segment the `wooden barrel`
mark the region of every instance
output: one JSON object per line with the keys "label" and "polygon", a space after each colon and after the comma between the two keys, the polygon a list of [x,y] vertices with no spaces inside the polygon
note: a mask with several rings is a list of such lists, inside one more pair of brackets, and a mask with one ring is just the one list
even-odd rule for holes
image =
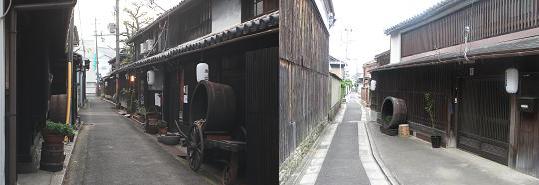
{"label": "wooden barrel", "polygon": [[41,152],[40,169],[43,170],[53,172],[61,171],[63,168],[64,161],[65,157],[64,152],[64,144],[47,144],[43,143]]}
{"label": "wooden barrel", "polygon": [[407,120],[407,109],[405,101],[401,99],[393,97],[386,97],[383,102],[381,109],[381,113],[382,125],[384,129],[398,129],[399,124],[405,124]]}
{"label": "wooden barrel", "polygon": [[234,92],[231,86],[223,84],[207,81],[201,81],[196,87],[191,99],[189,116],[191,124],[200,119],[205,119],[206,123],[205,128],[204,126],[205,131],[232,131],[237,128],[236,125],[236,100]]}

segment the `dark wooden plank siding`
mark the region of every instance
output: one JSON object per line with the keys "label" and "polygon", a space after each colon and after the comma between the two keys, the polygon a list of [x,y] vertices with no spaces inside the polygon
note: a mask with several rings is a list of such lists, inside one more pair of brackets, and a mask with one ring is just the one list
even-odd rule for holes
{"label": "dark wooden plank siding", "polygon": [[249,184],[258,184],[262,185],[271,184],[278,184],[278,167],[279,169],[277,149],[278,151],[279,141],[277,137],[279,131],[278,116],[279,112],[278,108],[279,96],[277,88],[279,87],[278,72],[278,48],[274,47],[258,50],[250,51],[245,54],[246,60],[245,66],[246,66],[245,92],[246,112],[245,117],[247,132],[247,176]]}
{"label": "dark wooden plank siding", "polygon": [[510,118],[510,95],[505,92],[503,70],[499,74],[495,75],[469,77],[462,79],[460,89],[458,109],[458,147],[472,152],[484,157],[503,164],[507,164],[508,160],[508,150]]}
{"label": "dark wooden plank siding", "polygon": [[327,119],[329,104],[329,98],[328,83],[328,74],[329,70],[328,59],[328,41],[329,35],[318,12],[312,0],[280,0],[280,44],[279,53],[280,57],[279,78],[279,156],[280,164],[285,161],[301,142],[318,126]]}
{"label": "dark wooden plank siding", "polygon": [[440,132],[445,132],[448,127],[448,110],[453,96],[452,89],[454,84],[455,70],[455,65],[441,65],[437,66],[433,66],[413,68],[402,70],[379,71],[372,74],[377,83],[374,93],[371,92],[371,108],[375,110],[380,110],[385,97],[391,96],[406,100],[408,115],[408,121],[417,124],[427,127],[431,127],[428,114],[425,110],[424,105],[424,97],[427,92],[432,94],[435,104],[434,109],[435,115],[434,124],[434,128]]}
{"label": "dark wooden plank siding", "polygon": [[[532,176],[539,177],[539,111],[536,110],[534,113],[519,112],[520,122],[520,126],[518,129],[517,157],[515,159],[515,167],[517,170]],[[536,62],[539,57],[535,56],[533,57],[529,57],[526,64],[520,66],[521,78],[520,93],[517,97],[539,97],[539,79],[539,64]]]}
{"label": "dark wooden plank siding", "polygon": [[533,28],[538,27],[539,16],[537,12],[539,11],[539,0],[484,0],[473,3],[465,8],[427,24],[406,32],[402,34],[402,56],[404,57],[464,43],[464,39],[466,35],[465,30],[466,25],[470,27],[470,31],[468,35],[468,41],[474,41],[501,35]]}

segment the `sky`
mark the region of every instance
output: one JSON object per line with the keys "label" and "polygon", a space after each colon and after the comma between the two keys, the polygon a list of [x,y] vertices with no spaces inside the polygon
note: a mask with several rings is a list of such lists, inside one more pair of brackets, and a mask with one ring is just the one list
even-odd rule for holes
{"label": "sky", "polygon": [[[354,75],[357,71],[362,71],[362,64],[373,60],[374,56],[389,49],[390,44],[389,37],[384,34],[385,29],[419,13],[439,2],[441,0],[378,0],[374,1],[352,0],[333,0],[335,10],[335,14],[337,21],[330,31],[330,55],[347,62],[349,66],[348,70]],[[97,27],[97,33],[108,34],[107,24],[114,22],[114,12],[115,0],[78,0],[77,6],[75,10],[75,24],[78,29],[80,38],[83,40],[86,51],[85,56],[93,61],[93,54],[95,50],[95,40],[94,31]],[[104,76],[110,71],[110,67],[107,62],[110,58],[114,57],[115,38],[111,36],[98,37],[100,72]],[[120,22],[127,17],[123,9],[132,3],[137,1],[146,3],[151,0],[120,0]],[[155,0],[155,3],[165,9],[169,9],[178,4],[182,0]],[[150,16],[157,17],[157,14],[163,11],[158,8],[154,10],[150,9],[146,9]],[[122,24],[120,31],[124,33],[125,29]],[[82,54],[82,47],[78,51]],[[97,25],[93,24],[96,20]],[[90,69],[95,72],[95,69]]]}
{"label": "sky", "polygon": [[354,0],[333,0],[336,20],[335,24],[330,31],[330,55],[347,62],[350,73],[355,75],[356,71],[362,72],[362,64],[369,62],[374,60],[374,56],[390,49],[390,45],[389,36],[384,35],[384,30],[390,27],[418,14],[441,1],[439,0],[378,0],[374,1]]}
{"label": "sky", "polygon": [[[94,61],[94,54],[96,45],[95,30],[97,29],[98,35],[102,34],[105,35],[110,34],[107,25],[115,22],[114,12],[115,2],[114,0],[78,0],[75,10],[75,24],[77,27],[81,41],[77,53],[83,54],[82,44],[86,50],[85,56],[92,61]],[[102,76],[105,76],[110,70],[110,65],[106,62],[115,56],[115,36],[104,36],[102,37],[98,37],[97,41],[99,57],[99,71]],[[121,22],[129,16],[122,10],[130,6],[132,2],[142,2],[146,3],[151,0],[120,0],[120,28],[120,32],[125,32],[125,28],[121,23]],[[179,3],[181,0],[155,0],[155,3],[166,10],[171,8]],[[150,17],[157,17],[157,14],[164,12],[158,8],[154,10],[147,8],[145,10],[147,11]],[[91,81],[95,79],[95,75],[91,75],[96,72],[92,65],[91,67],[88,81]]]}

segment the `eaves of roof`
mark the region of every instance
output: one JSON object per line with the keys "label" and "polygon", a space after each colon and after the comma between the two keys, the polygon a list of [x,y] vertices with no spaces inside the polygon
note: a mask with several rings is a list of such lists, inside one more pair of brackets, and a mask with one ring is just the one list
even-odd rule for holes
{"label": "eaves of roof", "polygon": [[[481,47],[472,49],[466,55],[469,60],[473,60],[489,58],[495,58],[515,56],[520,56],[535,55],[539,54],[539,36],[530,37],[506,42],[489,45],[485,45]],[[411,67],[417,66],[432,65],[442,64],[461,61],[465,61],[464,53],[460,52],[453,52],[436,55],[432,55],[408,61],[395,64],[390,64],[379,67],[372,71],[378,71]]]}
{"label": "eaves of roof", "polygon": [[160,53],[134,62],[126,64],[111,72],[111,75],[130,70],[142,67],[156,64],[187,53],[193,51],[210,47],[233,39],[242,37],[266,31],[274,28],[278,28],[279,22],[279,11],[276,11],[257,18],[234,26],[221,32],[209,34],[166,50]]}

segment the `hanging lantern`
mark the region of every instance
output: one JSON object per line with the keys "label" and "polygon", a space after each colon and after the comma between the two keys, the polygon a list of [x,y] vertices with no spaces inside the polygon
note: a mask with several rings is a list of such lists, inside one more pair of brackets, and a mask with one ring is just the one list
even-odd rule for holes
{"label": "hanging lantern", "polygon": [[376,87],[376,80],[371,80],[370,85],[370,89],[371,91],[375,91]]}
{"label": "hanging lantern", "polygon": [[155,72],[152,70],[148,71],[147,72],[147,84],[151,86],[155,84]]}
{"label": "hanging lantern", "polygon": [[196,67],[196,76],[197,82],[199,82],[203,80],[209,80],[209,68],[208,64],[204,63],[198,63]]}
{"label": "hanging lantern", "polygon": [[505,77],[506,77],[505,81],[505,85],[507,93],[509,93],[513,94],[518,92],[519,78],[518,70],[514,68],[510,68],[505,71]]}

